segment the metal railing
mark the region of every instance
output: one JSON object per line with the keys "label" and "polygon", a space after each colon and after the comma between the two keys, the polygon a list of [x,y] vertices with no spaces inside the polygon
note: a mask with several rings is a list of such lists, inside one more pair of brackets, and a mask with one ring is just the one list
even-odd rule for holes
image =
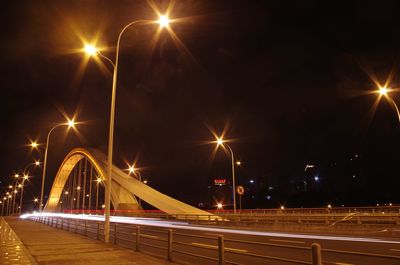
{"label": "metal railing", "polygon": [[[165,229],[161,228],[161,230],[152,229],[146,226],[141,226],[130,224],[113,222],[110,230],[111,240],[114,244],[124,245],[134,249],[136,251],[141,251],[142,246],[166,251],[166,259],[169,261],[174,261],[177,254],[193,257],[191,258],[213,261],[219,264],[242,264],[227,258],[226,254],[232,254],[237,256],[255,258],[259,260],[270,260],[281,261],[296,264],[303,264],[322,265],[322,252],[346,255],[353,255],[374,258],[381,258],[395,260],[400,262],[400,256],[395,256],[330,249],[321,249],[320,244],[314,243],[309,247],[289,245],[224,238],[224,235],[208,236],[183,233],[169,229]],[[70,218],[42,216],[40,217],[31,217],[31,219],[48,225],[52,227],[77,233],[99,240],[104,240],[103,236],[104,226],[102,221],[85,220]],[[290,249],[308,252],[312,260],[299,260],[286,257],[269,256],[259,252],[251,251],[251,247],[257,247],[257,246],[265,248],[269,247]],[[243,244],[250,247],[247,251],[241,251],[237,249],[226,247],[226,243],[231,244]],[[215,242],[212,244],[199,244],[190,243],[190,238]],[[199,254],[200,249],[215,252],[216,255],[212,256]],[[189,251],[184,249],[180,249],[179,246],[189,248],[196,251]],[[153,236],[157,234],[161,236]]]}
{"label": "metal railing", "polygon": [[129,216],[147,218],[156,218],[170,220],[180,220],[194,223],[223,225],[224,224],[235,224],[252,225],[275,224],[280,223],[326,225],[346,224],[353,225],[369,224],[382,225],[400,225],[400,214],[396,207],[391,207],[392,211],[387,211],[372,209],[368,212],[361,211],[349,212],[327,212],[323,213],[313,212],[298,212],[290,210],[281,210],[273,213],[269,212],[263,213],[259,212],[234,214],[228,211],[217,212],[213,215],[179,214],[168,214],[161,212],[124,211],[115,211],[113,215],[120,214],[124,216]]}
{"label": "metal railing", "polygon": [[[237,210],[237,215],[263,215],[302,214],[347,214],[351,213],[366,214],[400,214],[400,205],[387,205],[385,206],[375,206],[353,207],[335,207],[313,208],[291,208],[287,207],[275,208],[253,209],[245,209]],[[124,215],[147,216],[151,215],[156,216],[165,216],[166,214],[160,210],[141,210],[112,210],[110,214],[117,215]],[[73,214],[73,213],[82,214],[95,214],[104,215],[104,210],[95,210],[81,209],[67,210],[67,209],[62,212]],[[229,209],[223,209],[211,210],[212,209],[204,211],[216,215],[230,215],[234,214],[234,211]],[[175,216],[172,212],[171,216]]]}

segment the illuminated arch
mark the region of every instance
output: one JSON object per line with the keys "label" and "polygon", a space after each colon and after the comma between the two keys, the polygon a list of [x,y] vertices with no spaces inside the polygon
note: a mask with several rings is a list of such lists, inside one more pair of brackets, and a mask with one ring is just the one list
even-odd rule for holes
{"label": "illuminated arch", "polygon": [[[186,204],[166,195],[161,193],[136,179],[130,176],[122,170],[114,165],[112,170],[113,174],[111,196],[111,202],[115,210],[124,209],[138,209],[138,204],[135,195],[144,201],[158,209],[169,214],[184,214],[207,215],[212,215],[207,212]],[[54,211],[56,210],[66,182],[71,172],[77,163],[82,159],[86,158],[106,183],[108,179],[107,174],[107,159],[105,155],[97,150],[91,149],[75,148],[65,158],[58,170],[46,205],[44,211]]]}

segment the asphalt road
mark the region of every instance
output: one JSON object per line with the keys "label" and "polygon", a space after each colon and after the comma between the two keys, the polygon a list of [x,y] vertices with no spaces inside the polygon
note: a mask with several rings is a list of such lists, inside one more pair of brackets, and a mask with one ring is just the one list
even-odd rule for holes
{"label": "asphalt road", "polygon": [[[400,240],[380,238],[352,237],[271,232],[267,232],[192,225],[185,222],[160,220],[147,218],[112,217],[112,221],[117,223],[117,244],[125,247],[134,249],[136,245],[135,240],[135,228],[138,224],[141,228],[140,251],[146,252],[166,258],[166,252],[168,230],[173,230],[173,260],[196,264],[217,264],[218,252],[218,236],[223,234],[225,246],[225,259],[233,264],[249,264],[253,265],[264,264],[295,264],[283,259],[299,261],[297,264],[310,263],[311,259],[311,252],[310,247],[313,242],[321,245],[323,264],[355,264],[366,265],[389,264],[396,265],[400,264]],[[88,235],[95,238],[97,230],[97,222],[87,222]],[[65,215],[63,216],[103,222],[103,217],[89,216]],[[84,233],[84,221],[78,220],[78,232]],[[114,224],[111,224],[111,242],[114,242]],[[74,221],[71,221],[70,231],[74,231]],[[203,257],[194,257],[186,253],[196,254]],[[268,256],[269,258],[256,257],[257,255]]]}

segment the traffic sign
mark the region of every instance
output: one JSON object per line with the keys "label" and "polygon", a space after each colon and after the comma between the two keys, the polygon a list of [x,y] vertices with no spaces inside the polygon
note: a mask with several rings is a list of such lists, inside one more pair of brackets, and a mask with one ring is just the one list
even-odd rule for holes
{"label": "traffic sign", "polygon": [[236,187],[236,191],[238,195],[243,195],[245,190],[244,191],[244,187],[239,185],[239,186]]}

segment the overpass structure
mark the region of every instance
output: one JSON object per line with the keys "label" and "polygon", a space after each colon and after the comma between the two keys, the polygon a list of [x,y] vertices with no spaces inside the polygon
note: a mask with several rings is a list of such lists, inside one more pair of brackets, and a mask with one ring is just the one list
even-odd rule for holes
{"label": "overpass structure", "polygon": [[[111,196],[111,202],[114,210],[133,210],[141,208],[137,200],[137,197],[158,209],[170,215],[198,215],[210,217],[212,214],[177,200],[158,191],[152,188],[133,177],[129,175],[119,168],[113,165],[112,172],[113,172]],[[60,209],[61,200],[68,180],[74,173],[79,162],[82,161],[89,162],[92,169],[96,171],[99,178],[101,178],[106,183],[108,179],[107,172],[108,165],[106,156],[101,152],[95,149],[90,149],[76,148],[69,152],[59,168],[54,180],[49,197],[43,211],[50,212],[54,212]],[[78,202],[74,202],[75,208],[79,207],[79,200],[82,196],[83,203],[86,200],[85,189],[87,185],[86,178],[86,165],[85,163],[84,181],[76,181],[74,176],[73,184],[73,190],[79,189],[80,193],[76,192],[73,200],[78,200]],[[83,187],[77,185],[84,182]]]}

